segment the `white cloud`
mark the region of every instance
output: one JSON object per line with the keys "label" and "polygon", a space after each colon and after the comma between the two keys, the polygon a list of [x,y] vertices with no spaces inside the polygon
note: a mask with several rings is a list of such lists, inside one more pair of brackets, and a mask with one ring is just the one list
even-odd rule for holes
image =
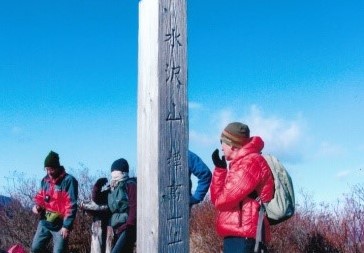
{"label": "white cloud", "polygon": [[319,149],[317,155],[319,156],[330,157],[337,156],[341,155],[345,153],[343,148],[337,145],[327,142],[322,142],[319,147]]}
{"label": "white cloud", "polygon": [[351,171],[349,170],[344,170],[346,171],[341,171],[336,174],[335,177],[339,179],[340,180],[347,178],[349,175],[350,177]]}
{"label": "white cloud", "polygon": [[18,126],[13,126],[10,130],[10,134],[12,138],[13,138],[17,141],[22,142],[28,141],[29,139],[29,138],[23,128],[22,128]]}
{"label": "white cloud", "polygon": [[257,135],[262,137],[265,142],[265,147],[264,151],[267,153],[271,153],[279,157],[284,160],[295,160],[300,159],[305,148],[306,141],[304,137],[305,125],[306,125],[304,119],[300,115],[295,119],[287,119],[273,115],[267,116],[255,105],[253,105],[243,121],[247,122],[251,130],[251,135]]}
{"label": "white cloud", "polygon": [[293,147],[297,145],[302,137],[302,128],[298,120],[287,120],[273,116],[264,116],[260,109],[253,105],[249,114],[247,117],[247,122],[249,122],[252,134],[256,133],[256,134],[261,136],[271,145],[275,146],[275,149],[288,149]]}
{"label": "white cloud", "polygon": [[203,108],[202,104],[197,102],[189,101],[188,104],[189,109],[203,109]]}
{"label": "white cloud", "polygon": [[[288,160],[293,161],[300,160],[304,149],[306,140],[304,140],[305,122],[303,118],[299,116],[295,119],[286,119],[272,115],[273,116],[266,116],[256,105],[252,105],[247,112],[239,115],[236,109],[225,108],[217,112],[211,113],[211,117],[204,115],[203,119],[204,126],[200,124],[193,129],[190,129],[190,141],[202,141],[206,146],[210,143],[217,143],[221,131],[229,122],[238,121],[246,123],[249,125],[251,131],[251,135],[258,135],[262,137],[265,142],[265,147],[264,151],[267,153],[271,153],[277,156],[282,160]],[[198,126],[201,130],[196,130]]]}
{"label": "white cloud", "polygon": [[214,122],[216,122],[216,123],[218,134],[222,131],[227,124],[233,121],[237,121],[233,119],[236,118],[233,111],[229,109],[223,109],[218,112],[214,118]]}
{"label": "white cloud", "polygon": [[191,130],[189,133],[190,142],[198,143],[199,145],[204,146],[210,146],[214,145],[215,142],[216,144],[216,136],[213,137],[215,138],[210,138],[212,137],[208,134],[203,133],[199,133],[195,131]]}

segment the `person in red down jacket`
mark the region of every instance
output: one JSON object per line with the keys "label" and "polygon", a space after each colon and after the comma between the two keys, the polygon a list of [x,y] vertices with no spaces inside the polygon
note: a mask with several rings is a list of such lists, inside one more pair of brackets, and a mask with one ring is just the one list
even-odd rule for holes
{"label": "person in red down jacket", "polygon": [[[268,202],[273,198],[274,190],[274,180],[270,169],[265,159],[261,156],[261,152],[264,146],[263,140],[258,136],[250,137],[250,131],[248,126],[239,122],[233,122],[226,126],[221,135],[221,147],[224,154],[220,159],[218,148],[213,152],[212,159],[215,166],[210,190],[211,192],[211,201],[217,210],[216,227],[217,233],[223,237],[223,253],[247,253],[254,252],[255,240],[260,206],[259,199],[264,203]],[[269,221],[264,216],[263,235],[263,242],[269,241],[270,237]],[[264,243],[262,243],[262,249],[266,250]],[[227,160],[230,166],[227,166]]]}

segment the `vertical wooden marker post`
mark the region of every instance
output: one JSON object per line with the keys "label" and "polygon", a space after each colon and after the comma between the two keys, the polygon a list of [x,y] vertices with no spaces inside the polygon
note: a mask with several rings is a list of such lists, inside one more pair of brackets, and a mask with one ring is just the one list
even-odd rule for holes
{"label": "vertical wooden marker post", "polygon": [[137,231],[137,253],[182,253],[189,252],[189,186],[187,153],[188,147],[188,118],[187,95],[187,55],[186,0],[140,0],[139,5],[139,44],[138,67],[138,114],[137,147],[138,157],[137,174],[138,178]]}

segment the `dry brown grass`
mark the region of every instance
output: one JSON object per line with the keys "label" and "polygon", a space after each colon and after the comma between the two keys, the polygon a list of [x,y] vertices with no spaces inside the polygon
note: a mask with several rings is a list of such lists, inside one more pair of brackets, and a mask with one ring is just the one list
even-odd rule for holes
{"label": "dry brown grass", "polygon": [[[316,203],[312,202],[310,196],[303,193],[303,203],[297,206],[296,214],[290,219],[280,224],[271,227],[272,231],[272,241],[267,245],[270,253],[364,253],[364,185],[358,185],[352,188],[351,194],[347,195],[344,203],[338,203],[335,207],[322,203],[317,207]],[[212,252],[221,253],[222,239],[217,236],[215,232],[214,218],[215,214],[214,208],[209,200],[205,200],[204,202],[193,208],[190,223],[190,253],[208,253]]]}
{"label": "dry brown grass", "polygon": [[212,253],[220,253],[222,248],[222,239],[216,234],[215,229],[215,210],[209,201],[206,201],[194,206],[191,211],[190,224],[190,253],[205,253],[207,252]]}

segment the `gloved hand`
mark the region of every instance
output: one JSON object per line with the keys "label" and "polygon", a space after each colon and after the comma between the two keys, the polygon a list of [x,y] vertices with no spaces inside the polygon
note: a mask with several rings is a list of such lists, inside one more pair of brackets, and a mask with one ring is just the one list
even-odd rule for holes
{"label": "gloved hand", "polygon": [[41,207],[37,205],[34,205],[32,209],[33,213],[38,214],[42,214],[40,213],[44,212],[44,208]]}
{"label": "gloved hand", "polygon": [[224,157],[223,155],[221,159],[219,155],[219,151],[217,148],[212,154],[212,160],[215,166],[219,168],[223,168],[225,169],[227,168],[227,164],[226,162],[225,155]]}
{"label": "gloved hand", "polygon": [[100,191],[101,189],[108,181],[108,179],[106,178],[99,178],[96,182],[94,186],[95,187],[100,188]]}

